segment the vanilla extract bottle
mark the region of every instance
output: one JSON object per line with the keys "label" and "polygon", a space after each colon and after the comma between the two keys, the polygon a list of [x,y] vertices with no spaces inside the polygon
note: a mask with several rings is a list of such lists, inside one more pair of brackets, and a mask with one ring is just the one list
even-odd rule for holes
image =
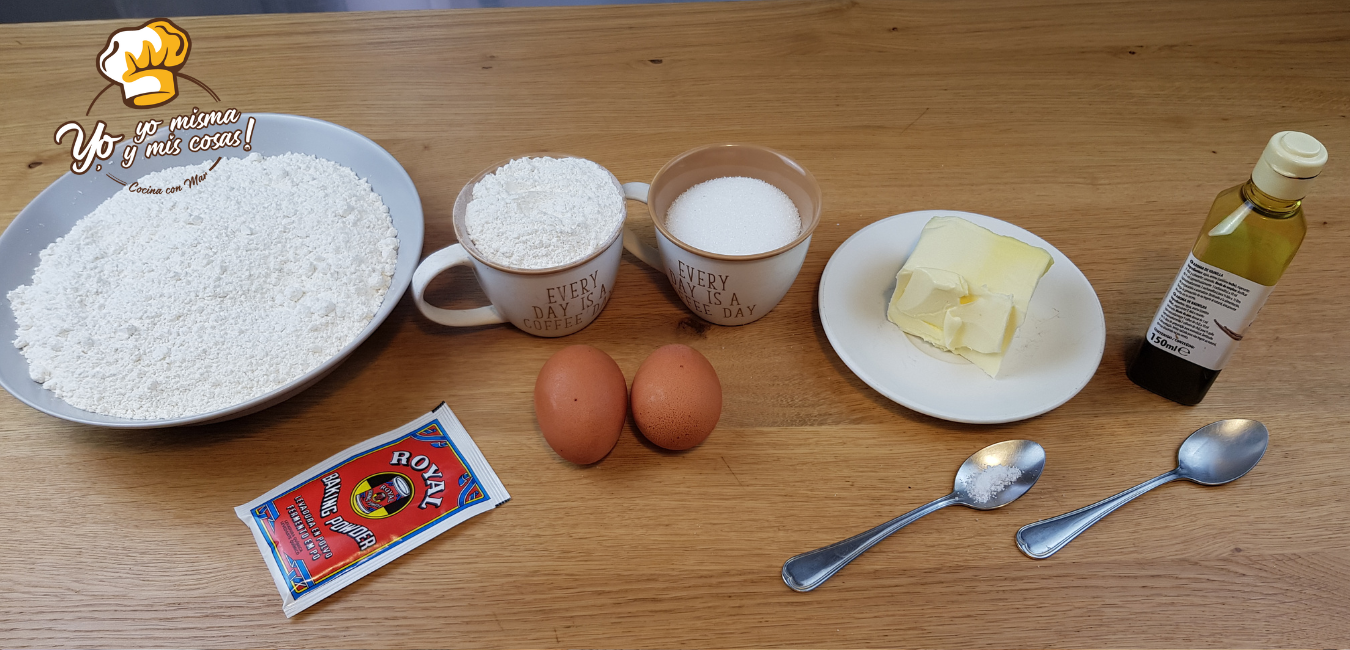
{"label": "vanilla extract bottle", "polygon": [[1218,194],[1198,238],[1147,331],[1139,352],[1127,369],[1127,375],[1135,384],[1183,405],[1196,405],[1202,400],[1298,250],[1307,231],[1301,201],[1327,161],[1327,151],[1318,140],[1301,132],[1285,131],[1272,136],[1248,181]]}

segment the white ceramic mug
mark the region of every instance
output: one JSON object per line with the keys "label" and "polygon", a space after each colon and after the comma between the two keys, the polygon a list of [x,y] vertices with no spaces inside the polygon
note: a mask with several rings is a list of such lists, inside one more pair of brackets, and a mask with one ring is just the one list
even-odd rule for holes
{"label": "white ceramic mug", "polygon": [[[623,246],[646,264],[665,272],[677,294],[691,311],[708,321],[720,325],[744,325],[765,316],[784,297],[798,275],[821,215],[821,189],[812,175],[791,159],[768,148],[741,144],[717,144],[692,149],[671,160],[654,177],[652,183],[629,183],[622,185],[626,198],[645,202],[656,228],[657,248],[641,242],[631,231],[624,233]],[[711,179],[732,176],[758,178],[782,190],[796,204],[802,222],[800,234],[786,245],[770,251],[749,255],[725,255],[700,250],[673,237],[665,226],[665,213],[676,198],[693,186]]]}
{"label": "white ceramic mug", "polygon": [[[467,327],[509,322],[525,332],[545,337],[560,337],[579,331],[594,321],[606,304],[613,289],[622,250],[622,221],[601,248],[581,260],[564,266],[542,269],[516,269],[490,261],[476,248],[467,233],[465,217],[474,186],[487,174],[495,172],[510,160],[489,167],[467,183],[458,195],[451,219],[459,243],[435,252],[422,261],[413,274],[412,283],[414,301],[422,314],[436,323],[458,327]],[[442,309],[429,304],[423,299],[427,287],[436,276],[454,266],[472,265],[478,282],[492,304],[474,309]],[[548,156],[556,158],[576,157],[563,154],[526,154],[530,157]],[[622,192],[618,180],[610,176],[617,192]]]}

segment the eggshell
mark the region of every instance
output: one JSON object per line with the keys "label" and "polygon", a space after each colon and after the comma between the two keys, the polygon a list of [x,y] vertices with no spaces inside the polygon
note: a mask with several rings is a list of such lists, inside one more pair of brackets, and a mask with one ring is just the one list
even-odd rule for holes
{"label": "eggshell", "polygon": [[599,349],[585,345],[575,345],[564,348],[553,355],[540,370],[534,390],[535,413],[544,438],[559,456],[576,464],[589,464],[601,460],[613,449],[620,435],[627,411],[627,385],[621,370],[611,357]]}
{"label": "eggshell", "polygon": [[669,450],[685,450],[702,443],[713,430],[720,416],[722,405],[721,384],[711,363],[698,351],[685,345],[673,344],[656,349],[640,366],[633,380],[631,403],[635,422],[644,436],[654,444]]}

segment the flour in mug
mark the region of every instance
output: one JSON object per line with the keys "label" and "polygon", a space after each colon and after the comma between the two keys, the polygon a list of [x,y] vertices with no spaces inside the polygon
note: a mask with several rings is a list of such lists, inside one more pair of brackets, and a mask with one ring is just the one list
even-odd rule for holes
{"label": "flour in mug", "polygon": [[[293,153],[264,158],[256,153],[244,158],[169,169],[139,178],[137,188],[183,188],[160,196],[120,190],[43,251],[32,282],[7,294],[19,325],[16,345],[28,360],[31,377],[74,407],[101,414],[134,419],[167,419],[209,413],[264,395],[319,366],[356,338],[381,306],[395,269],[399,241],[387,208],[368,184],[349,169],[331,161]],[[193,185],[183,181],[203,174],[205,178]]]}
{"label": "flour in mug", "polygon": [[503,266],[520,269],[540,269],[561,266],[581,260],[603,247],[621,226],[625,215],[624,197],[609,172],[594,162],[578,158],[527,157],[512,160],[480,180],[472,189],[472,198],[466,207],[465,224],[474,247],[488,260]]}

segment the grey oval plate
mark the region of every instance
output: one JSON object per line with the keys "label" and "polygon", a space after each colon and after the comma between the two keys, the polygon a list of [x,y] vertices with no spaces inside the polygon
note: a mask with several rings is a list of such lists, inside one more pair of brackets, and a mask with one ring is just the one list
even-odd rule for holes
{"label": "grey oval plate", "polygon": [[[141,159],[130,169],[123,169],[112,159],[99,173],[91,169],[84,176],[67,173],[44,190],[19,213],[0,237],[0,385],[21,401],[45,413],[73,422],[113,428],[153,428],[212,423],[246,415],[280,403],[314,384],[334,369],[386,319],[406,290],[421,253],[424,226],[420,199],[410,177],[394,157],[373,141],[353,131],[325,121],[294,115],[256,113],[242,115],[238,124],[210,129],[204,132],[242,129],[248,116],[256,118],[250,153],[237,148],[192,153],[185,150],[178,156]],[[156,420],[137,420],[102,415],[75,408],[30,379],[27,361],[11,343],[17,336],[17,324],[6,294],[16,287],[31,282],[42,249],[69,232],[74,224],[123,187],[108,177],[107,172],[128,183],[154,171],[226,157],[242,157],[254,152],[267,156],[292,152],[312,155],[342,164],[369,182],[388,207],[400,241],[395,274],[380,309],[358,336],[331,358],[304,375],[272,391],[226,409],[188,417]]]}

